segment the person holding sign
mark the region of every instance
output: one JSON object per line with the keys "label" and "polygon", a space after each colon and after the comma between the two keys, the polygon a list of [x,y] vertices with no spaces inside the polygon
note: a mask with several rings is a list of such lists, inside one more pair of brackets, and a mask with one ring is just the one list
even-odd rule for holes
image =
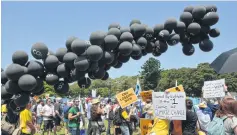
{"label": "person holding sign", "polygon": [[146,119],[153,119],[154,115],[154,109],[153,108],[151,99],[146,99],[146,102],[144,103],[146,103],[143,109],[144,114]]}

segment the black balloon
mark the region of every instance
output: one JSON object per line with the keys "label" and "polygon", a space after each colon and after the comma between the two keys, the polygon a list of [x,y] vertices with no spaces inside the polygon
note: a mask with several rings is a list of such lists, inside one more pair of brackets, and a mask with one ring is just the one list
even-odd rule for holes
{"label": "black balloon", "polygon": [[111,23],[108,28],[108,30],[112,28],[115,28],[120,29],[121,25],[120,27],[120,24],[116,23]]}
{"label": "black balloon", "polygon": [[69,37],[66,41],[66,46],[69,51],[71,51],[72,47],[71,49],[73,41],[77,39],[76,37],[72,36],[73,37]]}
{"label": "black balloon", "polygon": [[18,64],[13,64],[9,65],[5,71],[5,73],[8,79],[12,80],[13,81],[17,81],[23,74],[24,76],[24,68],[22,68],[22,66]]}
{"label": "black balloon", "polygon": [[139,55],[135,56],[132,55],[131,58],[135,60],[137,60],[141,59],[142,55],[143,56],[141,52]]}
{"label": "black balloon", "polygon": [[96,71],[98,68],[98,62],[96,61],[92,61],[91,60],[90,65],[88,69],[89,72],[94,71]]}
{"label": "black balloon", "polygon": [[17,94],[22,92],[21,88],[18,86],[18,83],[10,80],[5,84],[5,90],[10,94]]}
{"label": "black balloon", "polygon": [[189,43],[190,39],[190,36],[187,34],[180,34],[180,42],[185,44]]}
{"label": "black balloon", "polygon": [[206,13],[206,8],[203,6],[198,6],[194,7],[194,9],[192,11],[193,18],[196,20],[201,20],[204,16]]}
{"label": "black balloon", "polygon": [[118,68],[122,67],[123,63],[122,63],[118,61],[116,65],[113,66],[114,68]]}
{"label": "black balloon", "polygon": [[136,43],[141,46],[141,49],[145,49],[147,45],[147,41],[146,38],[142,37],[140,37],[137,41]]}
{"label": "black balloon", "polygon": [[190,42],[193,44],[197,44],[201,41],[201,37],[199,33],[198,35],[190,36]]}
{"label": "black balloon", "polygon": [[7,75],[6,77],[5,71],[2,71],[1,74],[1,84],[5,84],[8,80]]}
{"label": "black balloon", "polygon": [[31,51],[31,53],[34,58],[37,59],[45,59],[46,58],[48,53],[48,49],[46,45],[43,43],[36,43],[32,46]]}
{"label": "black balloon", "polygon": [[12,100],[8,103],[10,104],[7,104],[7,108],[11,109],[11,111],[13,111],[15,113],[19,113],[25,109],[25,106],[19,107],[21,106],[17,106],[14,102],[14,100]]}
{"label": "black balloon", "polygon": [[109,30],[107,34],[108,35],[113,35],[117,37],[117,39],[119,39],[121,35],[121,33],[119,29],[117,28],[113,28],[109,29]]}
{"label": "black balloon", "polygon": [[134,37],[138,38],[142,36],[143,36],[146,31],[146,27],[144,25],[138,24],[136,25],[132,25],[131,28],[132,32],[134,35]]}
{"label": "black balloon", "polygon": [[89,62],[87,58],[83,56],[81,56],[77,57],[74,61],[74,64],[75,68],[79,71],[86,71],[89,67]]}
{"label": "black balloon", "polygon": [[56,85],[54,84],[58,83],[59,79],[58,75],[57,75],[53,73],[48,73],[46,76],[45,81],[48,83],[46,84],[52,85]]}
{"label": "black balloon", "polygon": [[84,78],[78,81],[78,86],[81,88],[89,88],[89,87],[91,84],[91,80],[89,78],[85,77]]}
{"label": "black balloon", "polygon": [[8,93],[5,88],[5,86],[1,86],[1,98],[5,100],[10,99],[13,95]]}
{"label": "black balloon", "polygon": [[180,17],[180,21],[185,23],[187,27],[190,23],[192,23],[193,19],[193,17],[191,13],[187,12],[183,12]]}
{"label": "black balloon", "polygon": [[94,77],[97,79],[102,79],[103,78],[105,74],[105,70],[102,68],[98,68],[100,69],[94,72],[93,73]]}
{"label": "black balloon", "polygon": [[154,34],[154,30],[152,28],[148,27],[146,27],[146,31],[144,37],[149,41],[151,41],[154,37],[153,38]]}
{"label": "black balloon", "polygon": [[145,50],[147,53],[152,53],[153,49],[155,46],[156,45],[152,42],[148,42]]}
{"label": "black balloon", "polygon": [[147,55],[147,52],[144,50],[142,50],[142,55],[145,56]]}
{"label": "black balloon", "polygon": [[121,28],[120,29],[121,34],[122,33],[127,32],[131,32],[129,27],[123,27]]}
{"label": "black balloon", "polygon": [[169,38],[169,34],[170,34],[168,30],[162,30],[161,32],[160,30],[159,37],[161,39],[167,41]]}
{"label": "black balloon", "polygon": [[152,52],[153,56],[158,57],[161,55],[161,52],[160,52],[156,50],[155,50]]}
{"label": "black balloon", "polygon": [[160,32],[163,30],[164,30],[164,25],[162,24],[158,24],[156,25],[155,25],[153,29],[154,31],[154,37],[158,37]]}
{"label": "black balloon", "polygon": [[124,55],[130,55],[132,52],[132,44],[130,42],[126,41],[122,42],[119,46],[119,48],[118,48],[120,53]]}
{"label": "black balloon", "polygon": [[189,7],[185,7],[184,12],[188,12],[192,13],[192,12],[194,8],[193,6],[187,6]]}
{"label": "black balloon", "polygon": [[133,50],[131,55],[133,56],[137,56],[137,55],[141,54],[141,50],[142,50],[141,46],[137,45],[138,44],[133,44],[133,46],[132,50]]}
{"label": "black balloon", "polygon": [[117,65],[118,61],[117,59],[114,59],[112,63],[108,65],[113,66]]}
{"label": "black balloon", "polygon": [[67,67],[72,68],[74,68],[74,61],[77,57],[77,55],[76,54],[72,52],[69,52],[65,54],[63,58],[63,61]]}
{"label": "black balloon", "polygon": [[36,78],[37,84],[37,85],[32,91],[32,93],[37,93],[41,91],[44,87],[44,84],[42,79],[40,78]]}
{"label": "black balloon", "polygon": [[21,76],[18,81],[18,84],[20,88],[24,91],[31,91],[37,86],[37,82],[34,76],[33,76],[29,74],[24,74],[26,75]]}
{"label": "black balloon", "polygon": [[210,26],[207,26],[203,25],[202,24],[201,29],[200,31],[207,34],[210,32]]}
{"label": "black balloon", "polygon": [[209,33],[210,36],[214,38],[219,36],[220,34],[220,33],[219,29],[215,28],[213,29],[211,29]]}
{"label": "black balloon", "polygon": [[66,67],[64,63],[60,64],[57,68],[57,74],[61,77],[67,77],[68,76],[70,72],[69,71]]}
{"label": "black balloon", "polygon": [[108,72],[105,72],[105,74],[103,78],[100,80],[106,80],[110,77],[109,76]]}
{"label": "black balloon", "polygon": [[25,107],[29,102],[30,100],[30,98],[29,94],[23,93],[19,94],[18,94],[14,96],[14,102],[17,106],[21,107]]}
{"label": "black balloon", "polygon": [[38,76],[42,76],[44,72],[44,68],[43,64],[37,61],[32,61],[34,60],[30,61],[27,63],[28,73],[29,74],[30,74],[36,77]]}
{"label": "black balloon", "polygon": [[97,31],[92,33],[91,32],[90,39],[90,43],[93,45],[103,45],[104,43],[104,39],[106,35],[106,33],[101,31]]}
{"label": "black balloon", "polygon": [[85,77],[85,72],[76,70],[77,69],[75,69],[71,71],[70,75],[73,81],[74,79],[74,81],[78,80],[83,79],[81,78]]}
{"label": "black balloon", "polygon": [[213,48],[213,44],[211,40],[207,39],[204,40],[199,43],[199,47],[202,51],[207,52],[211,51]]}
{"label": "black balloon", "polygon": [[86,53],[88,57],[91,61],[96,61],[100,60],[103,56],[103,51],[101,47],[94,45],[90,46],[86,51]]}
{"label": "black balloon", "polygon": [[177,22],[176,28],[174,29],[175,33],[180,34],[184,33],[186,29],[186,26],[184,22]]}
{"label": "black balloon", "polygon": [[12,55],[12,59],[13,63],[18,64],[24,66],[28,60],[28,54],[26,52],[22,51],[17,51]]}
{"label": "black balloon", "polygon": [[127,41],[132,43],[133,39],[133,35],[129,32],[125,32],[121,34],[120,38],[120,42],[122,42]]}
{"label": "black balloon", "polygon": [[35,95],[40,95],[44,93],[45,91],[44,87],[38,92],[32,93]]}
{"label": "black balloon", "polygon": [[112,67],[108,65],[105,65],[104,70],[107,71]]}
{"label": "black balloon", "polygon": [[174,30],[172,29],[176,28],[177,22],[175,18],[169,18],[169,19],[165,21],[164,26],[165,29],[170,30]]}
{"label": "black balloon", "polygon": [[48,55],[44,62],[45,67],[48,69],[54,69],[58,66],[59,62],[58,58],[56,56],[52,55]]}
{"label": "black balloon", "polygon": [[134,19],[130,22],[130,26],[132,26],[134,24],[141,24],[141,21],[136,19]]}
{"label": "black balloon", "polygon": [[155,48],[154,49],[159,52],[162,53],[166,52],[168,48],[168,44],[167,46],[166,42],[157,40],[155,43]]}
{"label": "black balloon", "polygon": [[127,56],[121,55],[118,57],[118,61],[122,63],[125,63],[129,61],[130,57],[129,55]]}
{"label": "black balloon", "polygon": [[167,42],[168,44],[172,46],[178,44],[180,40],[180,36],[177,34],[171,34],[169,37],[168,41]]}
{"label": "black balloon", "polygon": [[188,26],[187,31],[189,33],[195,35],[200,33],[201,27],[199,24],[194,22],[195,23],[192,23]]}
{"label": "black balloon", "polygon": [[194,46],[192,45],[186,45],[188,46],[183,46],[183,49],[182,50],[185,55],[190,56],[193,54],[194,54],[195,50]]}
{"label": "black balloon", "polygon": [[116,48],[117,47],[119,42],[117,37],[113,35],[107,35],[104,39],[104,50],[109,51],[110,51]]}
{"label": "black balloon", "polygon": [[208,13],[204,16],[202,20],[202,24],[206,25],[211,26],[217,23],[219,19],[219,17],[217,13],[215,12],[210,12]]}
{"label": "black balloon", "polygon": [[63,58],[66,53],[67,53],[67,49],[65,48],[60,48],[56,51],[55,55],[61,63],[62,61],[63,63]]}
{"label": "black balloon", "polygon": [[114,58],[114,54],[110,52],[105,51],[103,55],[102,61],[103,60],[105,64],[111,64],[113,62]]}
{"label": "black balloon", "polygon": [[85,52],[86,49],[90,46],[86,41],[78,39],[75,39],[72,43],[71,48],[73,52],[79,56],[80,55]]}
{"label": "black balloon", "polygon": [[67,83],[64,81],[59,81],[58,83],[54,85],[54,88],[56,92],[61,94],[65,94],[69,91],[69,87],[68,83]]}
{"label": "black balloon", "polygon": [[206,12],[217,12],[217,7],[214,5],[209,5],[205,6],[206,8]]}

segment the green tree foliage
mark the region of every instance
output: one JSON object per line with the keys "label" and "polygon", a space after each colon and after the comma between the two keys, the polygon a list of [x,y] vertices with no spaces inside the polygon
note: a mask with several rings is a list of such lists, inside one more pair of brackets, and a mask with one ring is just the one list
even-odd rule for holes
{"label": "green tree foliage", "polygon": [[152,57],[150,58],[145,62],[141,68],[143,70],[140,73],[142,80],[142,86],[143,90],[148,90],[152,89],[156,90],[157,85],[159,84],[160,76],[160,72],[161,72],[160,68],[160,64],[159,60],[156,59]]}

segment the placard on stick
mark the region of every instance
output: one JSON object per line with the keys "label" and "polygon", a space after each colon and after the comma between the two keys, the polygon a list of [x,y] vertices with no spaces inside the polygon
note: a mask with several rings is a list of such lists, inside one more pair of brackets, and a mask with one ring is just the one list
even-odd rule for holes
{"label": "placard on stick", "polygon": [[152,96],[153,106],[155,111],[155,115],[159,118],[161,119],[178,120],[186,120],[186,108],[185,103],[186,97],[185,92],[172,92],[168,93],[162,92],[153,92]]}
{"label": "placard on stick", "polygon": [[151,119],[147,119],[141,118],[140,121],[140,123],[141,135],[146,135],[151,131],[153,123],[153,120]]}
{"label": "placard on stick", "polygon": [[219,80],[209,81],[205,81],[204,84],[203,89],[202,87],[203,93],[203,98],[211,98],[220,97],[224,97],[225,95],[224,89],[225,83],[225,79],[221,79]]}
{"label": "placard on stick", "polygon": [[145,102],[147,98],[148,99],[152,99],[152,92],[154,91],[150,90],[148,91],[144,91],[140,92],[140,96],[142,97],[142,101]]}
{"label": "placard on stick", "polygon": [[137,101],[138,99],[133,89],[134,88],[131,88],[127,90],[120,93],[116,95],[116,97],[122,109],[123,108],[124,108]]}

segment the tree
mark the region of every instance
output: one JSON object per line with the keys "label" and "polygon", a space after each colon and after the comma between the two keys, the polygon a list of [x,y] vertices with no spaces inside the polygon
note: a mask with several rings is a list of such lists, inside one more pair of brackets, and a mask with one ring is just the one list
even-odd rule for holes
{"label": "tree", "polygon": [[160,71],[161,73],[160,66],[160,61],[152,57],[150,58],[145,62],[141,68],[142,68],[142,71],[140,73],[142,81],[142,86],[143,90],[149,90],[151,89],[156,90],[158,84],[160,79]]}

